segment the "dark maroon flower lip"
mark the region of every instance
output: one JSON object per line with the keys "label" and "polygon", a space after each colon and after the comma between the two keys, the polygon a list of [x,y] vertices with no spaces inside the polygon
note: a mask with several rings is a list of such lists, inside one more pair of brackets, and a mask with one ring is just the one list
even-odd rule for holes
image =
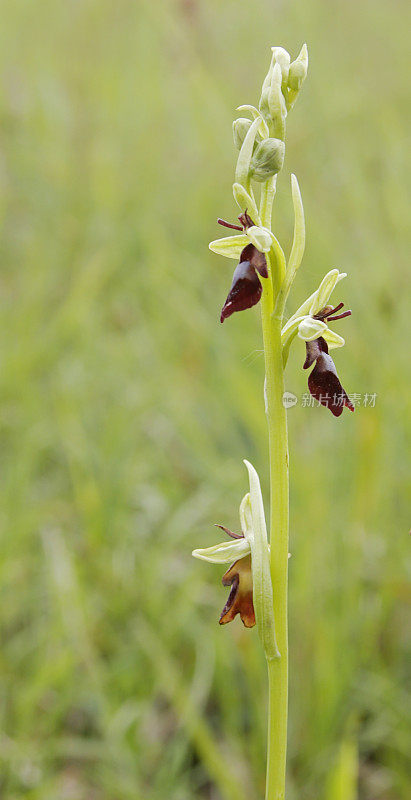
{"label": "dark maroon flower lip", "polygon": [[[327,344],[323,336],[310,342],[306,342],[306,358],[303,368],[308,369],[315,361],[316,363],[308,379],[308,387],[311,394],[314,397],[324,406],[330,409],[334,416],[340,416],[345,405],[350,411],[354,411],[354,406],[341,384],[333,360],[329,354]],[[342,303],[338,308],[342,308]]]}
{"label": "dark maroon flower lip", "polygon": [[[221,312],[220,321],[222,322],[236,312],[251,308],[259,302],[262,292],[262,286],[258,276],[268,278],[267,262],[264,253],[259,252],[251,242],[242,249],[239,263],[234,272],[231,287]],[[246,211],[239,215],[241,227],[227,222],[219,218],[218,223],[232,229],[242,231],[254,225],[253,221]]]}
{"label": "dark maroon flower lip", "polygon": [[259,302],[262,292],[262,287],[257,274],[249,261],[242,261],[237,266],[234,272],[231,287],[221,312],[220,321],[222,322],[235,312],[247,309],[253,306]]}

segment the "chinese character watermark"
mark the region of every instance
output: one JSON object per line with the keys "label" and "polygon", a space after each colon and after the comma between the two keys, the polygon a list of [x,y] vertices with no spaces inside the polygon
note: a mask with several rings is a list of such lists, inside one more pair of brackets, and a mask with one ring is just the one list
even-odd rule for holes
{"label": "chinese character watermark", "polygon": [[[319,399],[314,398],[310,393],[305,392],[299,397],[291,392],[285,391],[282,398],[283,406],[287,409],[299,404],[304,408],[313,408],[331,402],[335,405],[344,405],[344,394],[339,394],[329,395],[328,393],[321,395]],[[375,408],[377,397],[377,393],[366,392],[362,393],[352,393],[348,395],[349,398],[354,407]]]}

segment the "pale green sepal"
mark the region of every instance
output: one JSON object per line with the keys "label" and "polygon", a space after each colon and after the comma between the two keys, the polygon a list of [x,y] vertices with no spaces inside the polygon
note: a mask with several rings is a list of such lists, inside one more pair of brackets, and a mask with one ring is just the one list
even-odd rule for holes
{"label": "pale green sepal", "polygon": [[260,217],[254,197],[252,191],[248,192],[246,190],[240,183],[233,183],[233,193],[234,199],[242,212],[247,211],[253,220],[258,224],[260,223]]}
{"label": "pale green sepal", "polygon": [[326,331],[322,335],[331,349],[340,347],[345,345],[345,339],[338,334],[334,331],[327,327]]}
{"label": "pale green sepal", "polygon": [[248,104],[239,106],[236,110],[252,114],[253,119],[260,118],[260,126],[258,131],[263,138],[267,138],[269,135],[269,130],[267,125],[264,119],[261,115],[259,110],[254,106]]}
{"label": "pale green sepal", "polygon": [[331,294],[334,289],[338,279],[339,273],[338,269],[333,269],[327,273],[321,282],[316,292],[310,308],[310,314],[315,314],[327,304]]}
{"label": "pale green sepal", "polygon": [[250,484],[250,493],[244,497],[240,507],[240,519],[244,537],[250,542],[253,583],[253,600],[257,629],[268,661],[280,657],[276,641],[273,605],[273,592],[271,580],[268,543],[263,503],[259,478],[255,469],[248,461],[243,460],[248,471]]}
{"label": "pale green sepal", "polygon": [[[289,322],[298,316],[305,315],[309,313],[311,307],[312,307],[313,303],[318,291],[318,289],[311,294],[297,310],[292,316],[289,321]],[[346,277],[347,277],[347,273],[338,273],[337,283]]]}
{"label": "pale green sepal", "polygon": [[192,550],[192,555],[196,558],[212,563],[218,564],[231,563],[250,554],[251,550],[249,541],[245,539],[238,539],[234,541],[226,541],[207,548],[198,549]]}
{"label": "pale green sepal", "polygon": [[315,319],[307,315],[300,323],[298,329],[298,336],[302,339],[306,341],[311,341],[318,338],[323,335],[327,329],[327,325],[323,321]]}
{"label": "pale green sepal", "polygon": [[249,242],[248,237],[244,234],[241,234],[233,236],[226,237],[210,242],[209,245],[209,249],[216,253],[232,259],[238,259],[243,249]]}
{"label": "pale green sepal", "polygon": [[260,122],[260,119],[255,119],[252,123],[245,137],[240,151],[238,157],[235,175],[235,182],[239,183],[247,187],[249,179],[250,164],[252,156],[254,144]]}
{"label": "pale green sepal", "polygon": [[261,227],[257,226],[253,226],[247,229],[247,235],[250,240],[255,247],[261,252],[265,253],[269,252],[272,244],[273,238],[271,233],[268,229]]}

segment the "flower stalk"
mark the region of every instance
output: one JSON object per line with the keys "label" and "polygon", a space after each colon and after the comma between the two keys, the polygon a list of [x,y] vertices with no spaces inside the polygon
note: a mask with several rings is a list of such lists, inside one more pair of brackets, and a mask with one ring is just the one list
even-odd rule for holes
{"label": "flower stalk", "polygon": [[[270,539],[268,544],[262,496],[257,471],[245,460],[249,475],[250,490],[240,505],[241,535],[234,534],[221,526],[235,541],[193,551],[194,556],[216,563],[233,562],[223,577],[223,583],[232,587],[219,624],[233,620],[238,613],[246,627],[256,626],[267,661],[269,693],[268,714],[266,800],[285,800],[288,702],[288,616],[287,612],[289,539],[289,464],[286,408],[283,403],[285,371],[290,348],[294,342],[302,339],[306,347],[304,369],[314,366],[308,378],[308,388],[312,395],[336,417],[340,416],[345,405],[349,410],[355,410],[339,379],[328,349],[344,346],[344,339],[327,325],[350,315],[350,310],[338,314],[344,303],[327,306],[332,291],[345,274],[335,269],[328,272],[318,287],[286,322],[285,317],[286,303],[304,256],[305,242],[305,223],[303,205],[297,178],[291,174],[291,189],[294,212],[294,236],[288,261],[272,229],[272,212],[278,177],[284,162],[286,123],[288,112],[293,108],[307,73],[308,65],[308,49],[305,44],[294,62],[283,47],[273,47],[270,67],[263,84],[259,106],[243,105],[238,109],[249,116],[235,120],[233,127],[234,144],[239,151],[233,187],[234,199],[240,209],[239,224],[217,220],[226,227],[235,229],[236,233],[210,243],[209,248],[220,255],[238,260],[229,292],[221,313],[221,321],[260,302],[265,370],[264,391],[269,443],[270,497]],[[253,184],[259,190],[259,203],[254,195]]]}
{"label": "flower stalk", "polygon": [[266,792],[266,800],[282,800],[285,796],[285,786],[288,708],[288,615],[287,611],[288,581],[289,499],[288,440],[286,411],[282,401],[284,390],[284,372],[281,342],[281,317],[275,317],[272,308],[274,299],[269,284],[263,291],[261,310],[266,378],[265,386],[266,410],[269,438],[270,488],[270,539],[271,545],[270,564],[273,593],[273,608],[279,659],[267,662],[269,689]]}

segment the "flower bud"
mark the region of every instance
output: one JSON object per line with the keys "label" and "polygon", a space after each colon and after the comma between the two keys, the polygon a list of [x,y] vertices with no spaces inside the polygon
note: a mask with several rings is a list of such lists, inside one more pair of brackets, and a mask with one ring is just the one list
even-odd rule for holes
{"label": "flower bud", "polygon": [[251,119],[243,118],[237,118],[233,123],[233,138],[235,147],[240,150],[243,143],[245,137],[252,123]]}
{"label": "flower bud", "polygon": [[290,68],[288,80],[288,85],[290,89],[298,91],[300,89],[303,82],[306,76],[307,72],[304,66],[301,62],[294,61]]}
{"label": "flower bud", "polygon": [[284,91],[287,85],[290,63],[290,56],[288,52],[282,47],[272,47],[272,52],[276,63],[280,65],[282,76],[282,84]]}
{"label": "flower bud", "polygon": [[278,173],[281,169],[283,165],[285,152],[285,145],[282,140],[274,138],[268,138],[258,144],[251,160],[250,169],[250,174],[253,179],[258,182],[264,182],[269,178]]}
{"label": "flower bud", "polygon": [[290,65],[288,77],[288,86],[289,90],[287,107],[291,108],[295,101],[307,74],[308,68],[308,52],[307,45],[304,44],[297,58]]}

